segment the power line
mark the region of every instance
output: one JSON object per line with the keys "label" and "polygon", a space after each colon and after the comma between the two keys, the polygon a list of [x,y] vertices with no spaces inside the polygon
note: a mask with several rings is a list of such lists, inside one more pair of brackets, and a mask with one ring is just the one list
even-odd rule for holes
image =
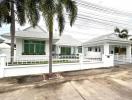
{"label": "power line", "polygon": [[76,0],[78,5],[88,8],[95,10],[101,11],[107,13],[116,14],[120,15],[129,16],[130,17],[131,16],[132,18],[132,13],[128,13],[126,12],[113,9],[105,7],[98,5],[88,2],[80,0]]}

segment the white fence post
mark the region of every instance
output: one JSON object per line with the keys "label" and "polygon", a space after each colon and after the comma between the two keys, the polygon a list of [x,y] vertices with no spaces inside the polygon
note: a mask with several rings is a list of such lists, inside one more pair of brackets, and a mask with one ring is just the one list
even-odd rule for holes
{"label": "white fence post", "polygon": [[1,54],[0,57],[0,78],[3,78],[4,76],[4,68],[6,65],[6,55],[5,54]]}
{"label": "white fence post", "polygon": [[104,67],[109,67],[114,66],[114,55],[112,54],[106,54],[108,55],[103,55],[103,59]]}
{"label": "white fence post", "polygon": [[83,66],[83,55],[81,54],[79,54],[79,58],[80,68],[81,70]]}

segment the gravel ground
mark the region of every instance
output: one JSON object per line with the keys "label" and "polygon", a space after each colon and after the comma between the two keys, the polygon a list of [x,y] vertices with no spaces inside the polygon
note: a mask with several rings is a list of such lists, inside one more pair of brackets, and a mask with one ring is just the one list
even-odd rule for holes
{"label": "gravel ground", "polygon": [[123,65],[119,67],[109,68],[87,70],[72,72],[65,72],[60,74],[63,76],[58,79],[54,79],[45,81],[42,81],[42,76],[38,75],[39,76],[31,76],[26,77],[26,79],[24,83],[18,84],[16,78],[9,78],[1,79],[0,82],[0,100],[132,100],[132,65]]}

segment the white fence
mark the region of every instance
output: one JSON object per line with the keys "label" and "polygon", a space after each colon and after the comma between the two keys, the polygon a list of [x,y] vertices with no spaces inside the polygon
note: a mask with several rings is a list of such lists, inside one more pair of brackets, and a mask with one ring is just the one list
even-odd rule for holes
{"label": "white fence", "polygon": [[[34,57],[30,58],[32,57],[27,57],[23,58],[17,57],[14,58],[14,65],[28,65],[32,64],[30,65],[35,64],[48,64],[49,62],[49,57],[47,56],[43,56],[45,57]],[[79,62],[79,55],[54,55],[52,58],[53,63],[52,61],[53,64],[60,63],[75,63]],[[10,65],[10,59],[12,58],[6,58],[6,61],[7,65],[11,66]]]}
{"label": "white fence", "polygon": [[[75,57],[68,58],[64,57],[66,58],[55,58],[53,59],[62,60],[60,59],[64,60],[68,60],[69,62],[69,60],[72,62],[63,63],[65,62],[59,63],[53,63],[53,72],[61,72],[66,71],[81,70],[93,68],[108,67],[115,65],[114,64],[114,59],[113,55],[104,55],[102,56],[102,60],[100,61],[94,60],[90,61],[86,61],[86,59],[84,60],[82,55],[77,56],[79,57],[73,58]],[[6,66],[6,56],[2,55],[0,57],[0,76],[1,78],[6,77],[17,76],[28,75],[37,74],[48,73],[49,71],[49,69],[48,64],[34,64],[24,65],[20,65]]]}
{"label": "white fence", "polygon": [[127,57],[127,55],[114,55],[114,59],[115,65],[123,64],[127,64],[132,63],[132,57]]}

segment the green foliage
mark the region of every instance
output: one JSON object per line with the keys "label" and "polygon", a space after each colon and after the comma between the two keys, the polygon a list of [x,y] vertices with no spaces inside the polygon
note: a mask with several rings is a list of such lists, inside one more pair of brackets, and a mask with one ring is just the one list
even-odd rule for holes
{"label": "green foliage", "polygon": [[120,30],[117,26],[114,30],[115,33],[118,33],[118,36],[121,38],[128,38],[128,30],[126,29]]}
{"label": "green foliage", "polygon": [[0,3],[0,26],[2,22],[3,23],[11,23],[11,13],[10,15],[11,9],[11,4],[9,3],[13,2],[16,8],[14,12],[16,14],[18,23],[21,25],[24,25],[26,22],[26,18],[29,22],[29,24],[30,22],[32,26],[36,26],[40,18],[40,16],[38,6],[38,0],[4,0],[4,2]]}
{"label": "green foliage", "polygon": [[58,25],[60,34],[63,32],[65,24],[65,20],[64,15],[65,17],[64,12],[64,8],[69,17],[71,27],[75,21],[77,14],[77,7],[75,1],[69,0],[40,0],[39,5],[40,10],[42,13],[45,20],[45,22],[49,31],[52,32],[53,32],[53,25],[54,17],[57,16]]}

